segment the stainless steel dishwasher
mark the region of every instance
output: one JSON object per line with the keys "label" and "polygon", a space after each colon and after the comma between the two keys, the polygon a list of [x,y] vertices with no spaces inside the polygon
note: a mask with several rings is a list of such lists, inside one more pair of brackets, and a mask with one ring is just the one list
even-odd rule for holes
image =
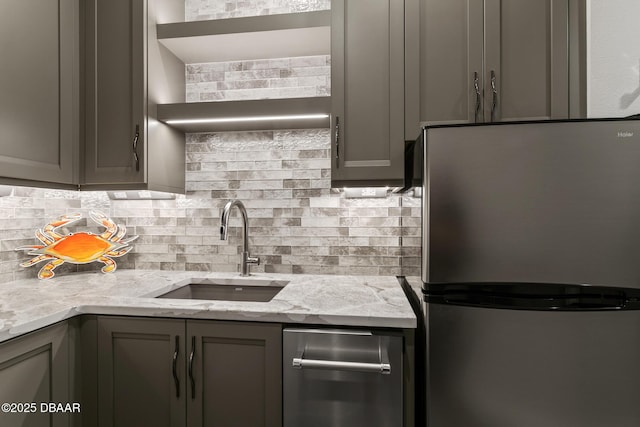
{"label": "stainless steel dishwasher", "polygon": [[283,405],[284,427],[338,427],[343,426],[398,427],[403,425],[402,335],[370,330],[286,328],[283,332]]}

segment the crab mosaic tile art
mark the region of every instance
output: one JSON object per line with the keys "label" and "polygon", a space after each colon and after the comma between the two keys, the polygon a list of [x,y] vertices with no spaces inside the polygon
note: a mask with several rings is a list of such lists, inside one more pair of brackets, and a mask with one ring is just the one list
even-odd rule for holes
{"label": "crab mosaic tile art", "polygon": [[126,233],[126,226],[117,224],[103,213],[96,211],[90,211],[89,218],[95,223],[105,228],[104,233],[96,234],[89,232],[79,232],[62,235],[55,231],[61,227],[77,222],[83,216],[79,213],[60,216],[35,232],[35,237],[43,243],[43,245],[29,245],[15,248],[16,251],[26,251],[30,255],[35,255],[35,257],[19,265],[23,267],[29,267],[44,261],[49,261],[39,270],[38,279],[49,279],[53,277],[55,268],[66,262],[74,264],[85,264],[97,261],[105,264],[101,270],[104,274],[115,271],[117,267],[116,262],[111,258],[120,257],[128,253],[133,248],[129,244],[139,237],[135,235],[123,240]]}

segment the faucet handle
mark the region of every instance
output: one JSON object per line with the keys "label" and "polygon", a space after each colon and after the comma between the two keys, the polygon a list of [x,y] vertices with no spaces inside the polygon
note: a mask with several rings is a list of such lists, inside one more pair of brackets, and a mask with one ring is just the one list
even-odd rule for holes
{"label": "faucet handle", "polygon": [[253,264],[260,265],[260,259],[261,258],[248,255],[247,255],[246,259],[246,263],[249,264]]}

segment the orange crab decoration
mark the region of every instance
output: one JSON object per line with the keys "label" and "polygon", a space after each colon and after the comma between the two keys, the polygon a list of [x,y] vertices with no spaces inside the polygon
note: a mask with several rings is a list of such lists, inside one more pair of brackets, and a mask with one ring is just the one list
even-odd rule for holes
{"label": "orange crab decoration", "polygon": [[41,262],[49,260],[50,261],[39,270],[38,279],[49,279],[55,275],[54,269],[65,262],[76,264],[84,264],[99,261],[105,264],[100,271],[107,273],[115,271],[117,266],[112,257],[120,257],[129,252],[132,248],[129,244],[139,236],[134,236],[122,241],[127,229],[122,225],[118,225],[105,215],[99,212],[92,211],[89,214],[92,221],[106,228],[102,234],[95,234],[87,232],[80,232],[63,235],[58,234],[56,230],[65,225],[73,223],[82,218],[80,213],[61,216],[48,224],[42,230],[36,230],[35,237],[45,245],[34,245],[24,246],[14,249],[18,251],[29,251],[28,255],[37,255],[28,261],[21,263],[21,267],[29,267]]}

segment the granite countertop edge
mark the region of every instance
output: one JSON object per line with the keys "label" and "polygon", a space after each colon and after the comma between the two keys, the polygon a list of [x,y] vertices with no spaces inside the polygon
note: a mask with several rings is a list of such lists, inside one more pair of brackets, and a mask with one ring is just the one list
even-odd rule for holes
{"label": "granite countertop edge", "polygon": [[97,272],[60,275],[48,280],[26,279],[0,284],[0,342],[4,341],[83,314],[136,316],[195,319],[230,320],[285,323],[289,324],[411,329],[416,327],[416,318],[397,278],[393,276],[355,276],[255,273],[247,280],[289,281],[288,285],[269,302],[251,302],[160,299],[155,297],[178,287],[194,278],[220,279],[239,278],[238,273],[224,273],[142,270],[121,270],[108,274]]}

